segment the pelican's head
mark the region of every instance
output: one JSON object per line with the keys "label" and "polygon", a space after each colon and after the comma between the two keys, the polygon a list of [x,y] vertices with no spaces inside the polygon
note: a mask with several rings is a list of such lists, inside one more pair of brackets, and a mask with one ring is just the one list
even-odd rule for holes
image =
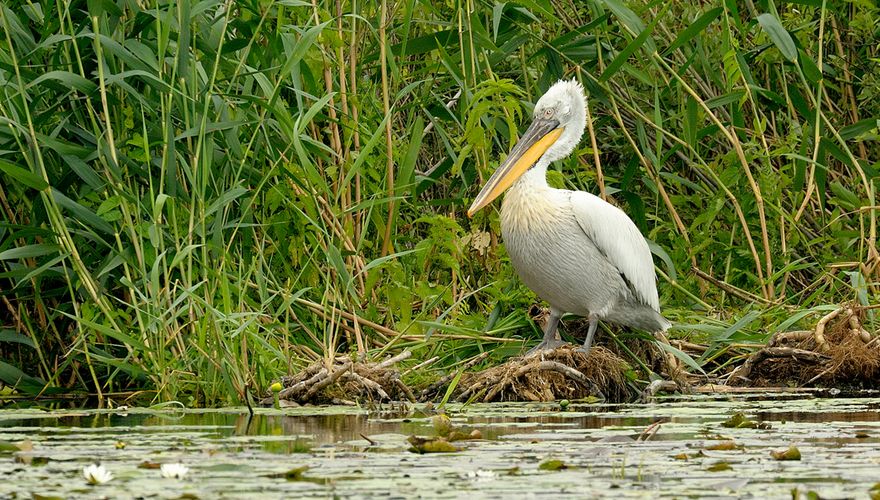
{"label": "pelican's head", "polygon": [[534,109],[533,120],[530,126],[517,143],[504,162],[500,165],[481,190],[468,211],[468,217],[472,215],[495,199],[528,170],[540,162],[546,166],[551,162],[566,157],[572,152],[582,136],[586,122],[586,104],[582,85],[575,80],[559,80],[539,99]]}

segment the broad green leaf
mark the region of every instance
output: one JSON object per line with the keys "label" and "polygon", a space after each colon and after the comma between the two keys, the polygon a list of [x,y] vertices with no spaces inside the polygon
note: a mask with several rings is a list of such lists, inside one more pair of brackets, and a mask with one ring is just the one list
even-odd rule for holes
{"label": "broad green leaf", "polygon": [[656,342],[663,350],[670,353],[678,359],[693,369],[705,375],[705,372],[697,361],[695,360],[688,354],[664,342]]}
{"label": "broad green leaf", "polygon": [[416,120],[412,127],[412,133],[410,137],[407,152],[399,166],[397,182],[395,185],[396,196],[401,196],[406,192],[412,191],[413,175],[421,147],[424,134],[424,123],[423,119],[420,115]]}
{"label": "broad green leaf", "polygon": [[29,258],[58,253],[60,249],[57,245],[48,243],[38,243],[9,249],[2,252],[0,252],[0,260],[5,260]]}
{"label": "broad green leaf", "polygon": [[758,21],[771,40],[777,47],[785,58],[790,62],[797,63],[797,49],[789,33],[782,25],[778,18],[772,14],[765,13],[758,16]]}
{"label": "broad green leaf", "polygon": [[34,349],[35,345],[33,341],[30,337],[21,334],[13,330],[0,330],[0,342],[17,343],[28,346]]}
{"label": "broad green leaf", "polygon": [[58,204],[69,211],[69,215],[76,220],[84,224],[107,234],[113,234],[114,230],[112,226],[94,212],[77,202],[69,198],[56,189],[52,189],[52,196]]}
{"label": "broad green leaf", "polygon": [[40,393],[44,388],[46,384],[43,380],[29,375],[25,373],[16,367],[3,361],[0,361],[0,381],[16,389],[29,395],[35,395]]}
{"label": "broad green leaf", "polygon": [[52,80],[57,81],[64,85],[78,90],[84,93],[89,94],[93,92],[97,89],[97,85],[91,81],[86,79],[79,75],[68,71],[54,70],[43,74],[29,83],[26,88],[30,88],[38,85],[46,81]]}
{"label": "broad green leaf", "polygon": [[48,187],[48,185],[43,178],[24,168],[6,160],[0,159],[0,171],[2,171],[20,183],[31,188],[42,191]]}

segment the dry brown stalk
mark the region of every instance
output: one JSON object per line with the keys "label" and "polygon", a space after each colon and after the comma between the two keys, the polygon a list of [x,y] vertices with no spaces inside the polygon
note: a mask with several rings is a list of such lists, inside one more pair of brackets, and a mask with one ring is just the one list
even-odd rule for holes
{"label": "dry brown stalk", "polygon": [[392,143],[392,120],[390,108],[386,50],[387,41],[386,37],[387,11],[387,0],[382,0],[379,27],[380,61],[382,88],[383,110],[385,117],[386,155],[386,187],[388,199],[388,211],[381,255],[385,256],[391,253],[391,235],[395,209],[394,196],[394,169]]}
{"label": "dry brown stalk", "polygon": [[698,277],[710,283],[720,289],[732,295],[744,300],[751,302],[759,302],[768,305],[772,305],[774,302],[763,297],[751,293],[736,287],[705,272],[695,266],[691,268]]}

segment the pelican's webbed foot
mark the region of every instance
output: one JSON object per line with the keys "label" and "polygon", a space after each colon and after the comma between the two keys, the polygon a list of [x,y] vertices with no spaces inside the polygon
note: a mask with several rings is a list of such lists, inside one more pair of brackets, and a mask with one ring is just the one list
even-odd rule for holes
{"label": "pelican's webbed foot", "polygon": [[559,339],[557,335],[557,328],[559,320],[562,315],[563,311],[551,307],[550,314],[544,329],[544,336],[542,340],[538,345],[531,349],[526,353],[526,357],[534,355],[543,351],[553,350],[569,343]]}
{"label": "pelican's webbed foot", "polygon": [[543,339],[539,344],[528,351],[525,355],[526,357],[534,355],[539,353],[543,351],[548,351],[553,350],[565,345],[569,343],[558,339],[549,339],[551,340]]}

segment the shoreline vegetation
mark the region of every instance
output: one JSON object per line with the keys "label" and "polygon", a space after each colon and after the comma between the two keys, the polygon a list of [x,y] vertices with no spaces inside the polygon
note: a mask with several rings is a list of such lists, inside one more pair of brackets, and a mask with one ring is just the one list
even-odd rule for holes
{"label": "shoreline vegetation", "polygon": [[[408,391],[462,382],[462,370],[494,369],[520,355],[540,337],[541,303],[517,278],[506,257],[495,207],[466,218],[468,204],[511,146],[538,96],[559,78],[578,78],[588,92],[588,131],[573,156],[549,169],[551,184],[593,192],[626,210],[652,244],[663,314],[675,323],[664,345],[645,333],[601,328],[596,339],[623,362],[620,393],[639,393],[659,371],[653,360],[672,357],[690,384],[751,382],[877,387],[880,366],[875,311],[878,272],[876,179],[880,165],[880,10],[873,2],[826,0],[736,2],[556,1],[225,1],[90,0],[67,2],[4,2],[0,13],[0,400],[94,397],[98,406],[176,401],[188,406],[237,405],[264,397],[274,382],[322,364],[329,373],[340,358],[375,366],[409,351],[395,366]],[[581,328],[576,318],[565,318],[563,336],[576,342]],[[494,372],[508,388],[516,370]],[[453,391],[438,387],[436,397],[451,397]]]}

